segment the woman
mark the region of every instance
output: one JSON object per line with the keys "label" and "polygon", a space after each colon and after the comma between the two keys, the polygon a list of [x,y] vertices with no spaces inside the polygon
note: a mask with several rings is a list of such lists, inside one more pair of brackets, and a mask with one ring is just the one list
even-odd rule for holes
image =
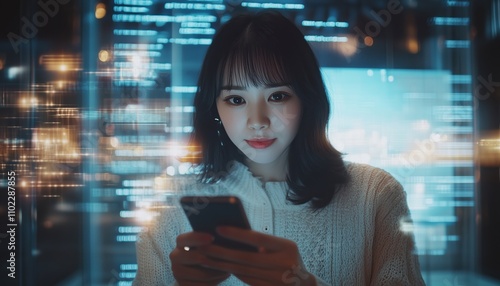
{"label": "woman", "polygon": [[345,162],[327,140],[326,127],[329,116],[329,103],[317,61],[303,35],[294,24],[280,14],[273,12],[236,16],[221,27],[208,50],[201,70],[195,102],[194,141],[202,147],[199,182],[187,179],[172,186],[179,195],[237,195],[242,201],[253,230],[222,227],[218,229],[219,235],[258,247],[258,253],[228,249],[212,244],[213,237],[204,233],[193,232],[180,208],[167,208],[152,227],[142,233],[137,243],[138,267],[135,285],[280,285],[423,285],[417,257],[413,255],[414,243],[412,235],[401,230],[402,222],[410,219],[405,194],[400,184],[386,172],[369,166]]}

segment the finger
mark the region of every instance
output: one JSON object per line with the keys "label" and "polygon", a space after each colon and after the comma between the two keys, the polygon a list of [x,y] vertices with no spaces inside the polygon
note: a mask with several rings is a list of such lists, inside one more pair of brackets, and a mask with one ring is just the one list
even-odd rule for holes
{"label": "finger", "polygon": [[296,264],[296,258],[292,255],[283,255],[283,253],[257,253],[231,249],[215,245],[211,245],[200,249],[200,253],[210,260],[206,260],[201,264],[207,267],[217,267],[218,264],[212,264],[213,261],[219,262],[220,261],[241,265],[252,269],[257,268],[269,270],[275,270],[291,268]]}
{"label": "finger", "polygon": [[172,262],[172,265],[176,264],[191,265],[200,265],[204,263],[206,259],[206,256],[195,250],[191,251],[186,251],[182,249],[178,248],[176,248],[170,253],[169,257]]}
{"label": "finger", "polygon": [[[264,280],[258,277],[257,277],[238,275],[236,277],[247,285],[251,285],[268,286],[273,286],[281,284],[286,281],[282,281],[278,282],[272,281],[272,282]],[[299,284],[294,284],[297,285]]]}
{"label": "finger", "polygon": [[176,280],[177,282],[178,283],[174,285],[189,286],[208,286],[215,285],[213,286],[219,285],[219,283],[223,281],[220,281],[218,282],[214,281],[209,283],[202,281],[190,281],[180,280]]}
{"label": "finger", "polygon": [[[263,286],[267,285],[271,286],[276,285],[317,285],[316,279],[313,274],[305,273],[296,273],[290,269],[283,272],[279,272],[273,273],[268,276],[261,276],[255,275],[241,274],[235,275],[238,279],[249,285],[256,285]],[[249,272],[250,274],[253,272]]]}
{"label": "finger", "polygon": [[227,274],[223,277],[222,277],[214,279],[206,279],[192,280],[191,278],[185,279],[181,279],[183,278],[178,279],[176,278],[178,285],[187,286],[199,286],[197,285],[209,286],[214,285],[214,286],[218,285],[228,278],[231,274]]}
{"label": "finger", "polygon": [[227,261],[211,260],[209,264],[205,267],[209,267],[212,269],[230,273],[234,274],[236,276],[247,277],[251,277],[255,279],[259,279],[267,281],[276,281],[280,279],[276,273],[283,273],[283,271],[279,269],[265,268],[257,268],[252,266],[248,266]]}
{"label": "finger", "polygon": [[196,283],[204,282],[209,284],[202,284],[205,285],[216,285],[228,278],[230,274],[228,273],[213,269],[203,267],[204,261],[211,260],[197,251],[188,252],[175,248],[170,255],[172,272],[177,281],[185,281],[180,285],[196,285]]}
{"label": "finger", "polygon": [[267,251],[277,251],[290,246],[295,245],[291,241],[251,230],[243,229],[235,227],[223,226],[216,229],[218,234],[232,240],[238,241],[243,243],[252,245],[260,249],[263,247]]}
{"label": "finger", "polygon": [[176,279],[184,280],[189,281],[213,281],[227,278],[231,274],[217,270],[204,268],[196,266],[184,267],[172,266],[173,272],[175,273]]}
{"label": "finger", "polygon": [[203,281],[177,281],[177,284],[174,285],[187,286],[216,286],[225,280],[221,280],[223,281],[213,281],[209,282]]}
{"label": "finger", "polygon": [[231,275],[228,273],[212,269],[205,268],[198,266],[190,266],[176,265],[172,265],[172,271],[176,280],[179,281],[202,282],[220,282],[228,278]]}
{"label": "finger", "polygon": [[212,243],[214,239],[212,235],[206,233],[198,232],[187,232],[189,233],[184,233],[177,236],[176,241],[178,247],[183,248],[186,246],[191,248],[192,247],[198,247],[210,244]]}
{"label": "finger", "polygon": [[270,268],[280,263],[275,263],[275,259],[268,254],[237,250],[219,246],[217,245],[211,245],[199,250],[201,254],[205,255],[207,257],[218,260],[223,260],[236,263],[255,267],[260,268]]}

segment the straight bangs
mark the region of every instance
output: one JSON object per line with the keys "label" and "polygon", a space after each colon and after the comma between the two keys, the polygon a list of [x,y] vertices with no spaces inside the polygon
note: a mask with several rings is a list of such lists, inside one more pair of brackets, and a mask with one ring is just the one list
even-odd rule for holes
{"label": "straight bangs", "polygon": [[292,81],[289,75],[285,72],[286,68],[284,64],[284,60],[276,50],[269,47],[269,42],[265,48],[265,44],[258,43],[258,39],[247,39],[240,41],[234,46],[230,50],[226,58],[222,60],[218,70],[218,84],[217,89],[219,95],[223,88],[232,87],[266,86],[285,85],[289,85]]}

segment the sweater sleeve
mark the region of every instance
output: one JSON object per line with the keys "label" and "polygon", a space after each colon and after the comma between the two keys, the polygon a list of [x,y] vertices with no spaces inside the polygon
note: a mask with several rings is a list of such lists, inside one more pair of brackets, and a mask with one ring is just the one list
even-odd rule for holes
{"label": "sweater sleeve", "polygon": [[170,212],[160,216],[159,220],[149,228],[140,234],[136,243],[136,248],[138,268],[133,284],[134,286],[151,285],[177,285],[172,274],[170,262],[168,255],[175,247],[175,234],[177,227],[172,223],[167,223],[175,221],[171,216],[175,214]]}
{"label": "sweater sleeve", "polygon": [[160,209],[159,214],[153,222],[139,234],[136,244],[136,252],[138,268],[133,284],[135,286],[154,286],[161,285],[167,286],[178,285],[173,275],[171,268],[171,262],[169,256],[176,246],[176,239],[178,235],[192,230],[179,202],[179,198],[184,195],[203,195],[214,194],[211,187],[202,185],[197,181],[196,176],[171,177],[168,182],[172,192],[156,209]]}
{"label": "sweater sleeve", "polygon": [[418,285],[425,285],[420,272],[418,257],[414,254],[415,248],[413,233],[406,231],[403,225],[412,223],[405,193],[402,186],[392,177],[387,173],[377,186],[375,198],[375,232],[373,246],[373,252],[372,275],[370,285]]}
{"label": "sweater sleeve", "polygon": [[195,176],[187,176],[170,178],[168,182],[172,192],[156,209],[160,210],[158,215],[153,222],[140,233],[136,242],[136,252],[138,268],[133,284],[135,286],[167,286],[178,285],[171,270],[171,264],[169,256],[176,246],[176,239],[179,234],[192,231],[187,220],[178,201],[181,196],[193,191],[195,193],[202,190],[198,184]]}

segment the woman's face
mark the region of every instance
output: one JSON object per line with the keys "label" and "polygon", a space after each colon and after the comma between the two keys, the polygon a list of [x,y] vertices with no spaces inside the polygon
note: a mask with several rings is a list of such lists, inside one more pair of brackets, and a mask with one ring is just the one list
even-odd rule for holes
{"label": "woman's face", "polygon": [[297,133],[301,116],[301,101],[289,86],[279,84],[271,86],[224,86],[217,100],[217,109],[224,128],[230,139],[246,156],[250,160],[258,164],[268,164],[273,163],[280,159],[286,162],[289,146]]}

